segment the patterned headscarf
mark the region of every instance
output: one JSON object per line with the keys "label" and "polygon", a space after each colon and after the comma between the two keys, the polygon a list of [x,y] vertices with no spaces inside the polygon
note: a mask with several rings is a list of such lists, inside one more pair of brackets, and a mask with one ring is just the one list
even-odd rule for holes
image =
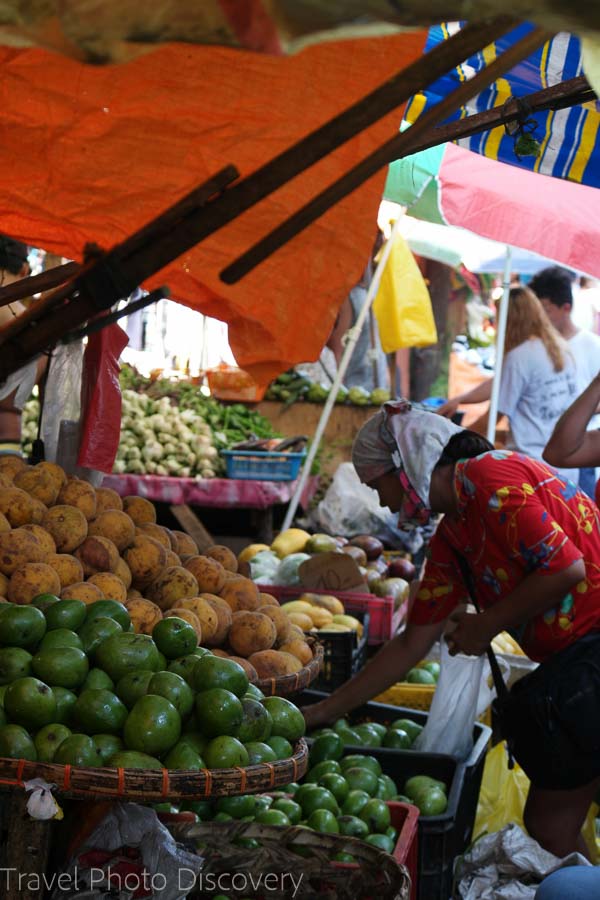
{"label": "patterned headscarf", "polygon": [[393,471],[397,472],[400,484],[406,494],[399,515],[399,525],[424,525],[432,514],[429,505],[429,492],[432,473],[451,437],[464,430],[447,419],[404,400],[386,402],[379,412],[365,423],[358,433],[352,448],[352,461],[361,481],[368,484],[382,475]]}

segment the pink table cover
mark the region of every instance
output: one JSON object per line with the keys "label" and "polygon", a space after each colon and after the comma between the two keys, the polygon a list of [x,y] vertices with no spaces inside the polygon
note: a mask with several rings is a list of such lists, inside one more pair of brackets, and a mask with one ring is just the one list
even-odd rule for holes
{"label": "pink table cover", "polygon": [[[185,504],[216,508],[243,508],[266,509],[274,505],[288,503],[293,495],[297,481],[283,482],[225,479],[201,479],[148,475],[126,474],[111,474],[104,477],[102,486],[114,489],[121,496],[136,495],[155,502],[165,502],[177,505]],[[318,486],[318,476],[313,476],[308,480],[301,498],[302,505],[306,506],[314,495]]]}

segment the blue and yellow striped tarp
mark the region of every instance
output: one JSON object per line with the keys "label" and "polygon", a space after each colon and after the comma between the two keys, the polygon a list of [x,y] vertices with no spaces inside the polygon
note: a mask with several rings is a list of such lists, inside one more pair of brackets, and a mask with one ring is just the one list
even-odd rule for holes
{"label": "blue and yellow striped tarp", "polygon": [[[532,135],[542,144],[540,156],[516,158],[514,140],[501,127],[458,141],[462,146],[491,158],[542,173],[600,188],[600,103],[590,103],[567,109],[532,114],[538,125]],[[578,37],[560,32],[549,42],[472,100],[450,119],[457,119],[501,105],[512,96],[521,97],[583,74],[581,46]],[[426,91],[413,96],[406,113],[407,121],[413,123],[423,111],[451,92],[461,82],[471,77],[534,27],[525,23],[432,84]],[[461,25],[444,24],[430,28],[426,46],[427,51],[445,39]]]}

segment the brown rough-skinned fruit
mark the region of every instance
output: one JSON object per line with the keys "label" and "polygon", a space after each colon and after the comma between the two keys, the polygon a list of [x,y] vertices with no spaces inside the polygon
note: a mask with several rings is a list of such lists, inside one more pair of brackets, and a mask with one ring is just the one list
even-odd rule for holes
{"label": "brown rough-skinned fruit", "polygon": [[61,599],[77,599],[89,605],[103,598],[103,593],[97,586],[88,582],[79,582],[68,586],[61,591],[60,596]]}
{"label": "brown rough-skinned fruit", "polygon": [[55,463],[45,461],[41,461],[34,468],[48,473],[54,481],[58,492],[66,482],[67,478],[66,474],[62,468],[62,467]]}
{"label": "brown rough-skinned fruit", "polygon": [[217,560],[227,570],[233,573],[238,572],[238,562],[236,556],[227,546],[215,544],[206,549],[205,555]]}
{"label": "brown rough-skinned fruit", "polygon": [[219,594],[225,583],[225,571],[219,562],[203,555],[195,555],[186,560],[184,564],[185,568],[193,574],[197,581],[200,593],[207,592],[213,594]]}
{"label": "brown rough-skinned fruit", "polygon": [[289,638],[291,625],[288,615],[278,606],[266,605],[258,608],[257,612],[267,616],[273,621],[277,632],[276,639],[278,643],[284,642]]}
{"label": "brown rough-skinned fruit", "polygon": [[125,586],[128,591],[131,586],[132,580],[132,575],[128,565],[126,564],[124,560],[120,557],[117,563],[116,569],[114,574],[118,576],[125,585]]}
{"label": "brown rough-skinned fruit", "polygon": [[232,613],[231,608],[227,602],[220,597],[210,593],[203,592],[201,598],[206,600],[217,614],[218,620],[218,624],[216,632],[205,642],[207,646],[220,646],[224,644],[227,638],[232,621]]}
{"label": "brown rough-skinned fruit", "polygon": [[133,496],[127,496],[123,498],[123,510],[129,515],[136,525],[140,525],[146,523],[156,523],[156,510],[153,504],[144,498]]}
{"label": "brown rough-skinned fruit", "polygon": [[184,532],[179,530],[171,530],[171,537],[173,544],[172,549],[181,557],[186,555],[195,556],[199,555],[199,550],[198,546],[191,536]]}
{"label": "brown rough-skinned fruit", "polygon": [[131,547],[124,551],[123,558],[131,570],[133,587],[144,588],[157,578],[165,567],[167,553],[164,547],[154,539],[143,535],[135,536],[134,541]]}
{"label": "brown rough-skinned fruit", "polygon": [[0,533],[5,533],[10,531],[11,527],[10,523],[4,514],[0,512]]}
{"label": "brown rough-skinned fruit", "polygon": [[135,537],[136,528],[130,517],[125,513],[119,510],[108,510],[97,515],[95,519],[90,522],[88,532],[89,536],[100,536],[109,539],[117,548],[120,553],[132,544]]}
{"label": "brown rough-skinned fruit", "polygon": [[101,572],[92,575],[88,579],[88,584],[93,584],[101,590],[105,598],[113,599],[123,604],[127,598],[127,589],[125,585],[117,575],[110,572]]}
{"label": "brown rough-skinned fruit", "polygon": [[53,553],[46,556],[44,561],[56,571],[61,585],[62,590],[70,585],[84,580],[83,569],[80,561],[74,555]]}
{"label": "brown rough-skinned fruit", "polygon": [[154,523],[148,522],[135,526],[135,534],[144,534],[153,538],[163,545],[168,552],[172,550],[172,544],[169,535],[164,527]]}
{"label": "brown rough-skinned fruit", "polygon": [[173,607],[164,613],[164,618],[173,617],[178,617],[189,623],[194,628],[198,641],[199,646],[202,641],[202,630],[200,620],[192,610],[179,607]]}
{"label": "brown rough-skinned fruit", "polygon": [[75,552],[75,556],[81,561],[86,579],[99,572],[115,572],[119,557],[119,553],[117,548],[112,541],[107,538],[96,535],[87,537]]}
{"label": "brown rough-skinned fruit", "polygon": [[228,657],[235,662],[243,668],[248,678],[251,683],[255,683],[258,679],[258,674],[254,666],[250,663],[248,659],[238,656],[231,655],[233,656]]}
{"label": "brown rough-skinned fruit", "polygon": [[183,565],[182,561],[178,555],[172,550],[168,550],[166,560],[166,567],[179,566]]}
{"label": "brown rough-skinned fruit", "polygon": [[129,613],[135,632],[145,634],[151,635],[154,627],[162,618],[162,612],[154,603],[141,597],[133,597],[127,599],[125,605]]}
{"label": "brown rough-skinned fruit", "polygon": [[134,588],[129,588],[127,592],[127,600],[129,601],[135,599],[142,599],[142,595],[140,591]]}
{"label": "brown rough-skinned fruit", "polygon": [[27,464],[21,456],[11,454],[7,454],[0,457],[0,474],[4,475],[12,482],[17,473],[26,468]]}
{"label": "brown rough-skinned fruit", "polygon": [[122,500],[117,492],[110,488],[104,487],[96,488],[96,516],[110,509],[117,510],[123,510],[123,505]]}
{"label": "brown rough-skinned fruit", "polygon": [[275,642],[277,633],[275,624],[269,617],[257,612],[242,611],[233,615],[233,619],[228,636],[228,644],[237,655],[247,658],[257,652],[271,649]]}
{"label": "brown rough-skinned fruit", "polygon": [[155,581],[151,583],[146,590],[146,598],[157,604],[162,610],[169,609],[184,599],[198,596],[198,585],[196,579],[191,572],[180,566],[172,566],[164,569]]}
{"label": "brown rough-skinned fruit", "polygon": [[313,653],[309,645],[303,640],[293,639],[280,645],[278,648],[281,652],[286,652],[291,654],[297,658],[303,665],[307,665],[313,658]]}
{"label": "brown rough-skinned fruit", "polygon": [[12,575],[16,569],[28,562],[44,562],[45,552],[37,540],[31,533],[18,528],[9,532],[0,534],[0,572],[8,576]]}
{"label": "brown rough-skinned fruit", "polygon": [[47,593],[58,595],[60,591],[60,583],[59,578],[55,570],[45,563],[25,563],[16,570],[11,577],[8,588],[7,597],[10,602],[22,605],[30,604],[34,597],[42,593]]}
{"label": "brown rough-skinned fruit", "polygon": [[258,589],[254,583],[248,579],[240,578],[226,582],[224,586],[220,592],[220,596],[229,603],[233,612],[244,611],[254,611],[259,607]]}
{"label": "brown rough-skinned fruit", "polygon": [[86,539],[88,532],[88,523],[82,511],[73,506],[64,504],[55,506],[48,510],[42,523],[42,527],[51,534],[55,542],[58,553],[71,553]]}
{"label": "brown rough-skinned fruit", "polygon": [[189,609],[196,614],[201,624],[203,636],[203,643],[207,646],[212,646],[211,642],[219,626],[219,619],[217,613],[207,600],[199,596],[194,598],[186,598],[178,602],[179,608]]}
{"label": "brown rough-skinned fruit", "polygon": [[269,593],[259,592],[259,598],[260,606],[264,606],[269,605],[278,607],[280,604],[278,599]]}
{"label": "brown rough-skinned fruit", "polygon": [[23,530],[32,534],[38,541],[47,554],[51,555],[56,553],[56,544],[51,534],[40,525],[34,524],[27,524],[22,526]]}
{"label": "brown rough-skinned fruit", "polygon": [[5,574],[0,573],[0,596],[5,597],[7,596],[8,587],[9,583],[9,579]]}
{"label": "brown rough-skinned fruit", "polygon": [[48,506],[53,505],[56,501],[60,488],[51,474],[45,470],[34,467],[27,467],[16,474],[14,481],[14,486],[25,491],[31,496]]}
{"label": "brown rough-skinned fruit", "polygon": [[39,500],[33,497],[32,496],[31,501],[33,505],[31,519],[31,523],[41,525],[48,510],[48,507]]}
{"label": "brown rough-skinned fruit", "polygon": [[285,675],[292,674],[298,671],[297,664],[290,661],[296,658],[291,656],[291,654],[283,653],[277,650],[265,650],[252,654],[249,661],[257,671],[259,678],[274,678]]}
{"label": "brown rough-skinned fruit", "polygon": [[88,522],[92,520],[96,514],[96,493],[93,487],[86,482],[80,479],[72,479],[70,477],[60,490],[57,500],[58,504],[72,506],[80,510],[83,514]]}
{"label": "brown rough-skinned fruit", "polygon": [[17,528],[25,524],[32,522],[34,517],[34,502],[32,497],[26,492],[16,487],[0,488],[0,510],[7,518],[12,528]]}

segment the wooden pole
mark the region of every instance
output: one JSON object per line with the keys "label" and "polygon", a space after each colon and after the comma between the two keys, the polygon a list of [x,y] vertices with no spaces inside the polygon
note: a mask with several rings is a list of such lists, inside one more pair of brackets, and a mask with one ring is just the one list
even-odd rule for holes
{"label": "wooden pole", "polygon": [[412,152],[416,141],[429,131],[432,126],[442,121],[470,99],[544,44],[552,36],[538,27],[528,34],[471,79],[463,83],[454,91],[424,113],[410,128],[394,137],[327,188],[267,235],[221,272],[221,279],[228,284],[235,283],[321,216],[332,206],[357,188],[380,169],[392,161]]}
{"label": "wooden pole", "polygon": [[76,262],[70,262],[42,272],[37,275],[25,278],[4,287],[0,288],[0,308],[13,302],[54,288],[70,279],[80,271],[81,265]]}

